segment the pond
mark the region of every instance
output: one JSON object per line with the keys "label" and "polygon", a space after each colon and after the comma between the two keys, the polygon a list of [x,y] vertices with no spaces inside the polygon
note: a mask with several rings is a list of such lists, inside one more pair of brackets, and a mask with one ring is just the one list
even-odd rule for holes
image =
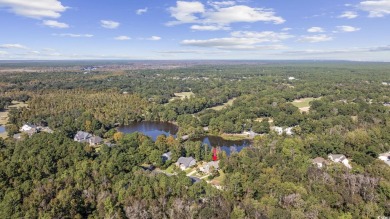
{"label": "pond", "polygon": [[[165,122],[149,122],[143,121],[145,122],[137,122],[126,126],[122,126],[118,127],[118,131],[122,132],[128,134],[126,133],[140,132],[150,137],[155,141],[158,135],[163,134],[167,136],[172,135],[176,137],[176,134],[178,130],[177,126],[171,123]],[[236,141],[226,140],[218,136],[205,136],[192,140],[195,141],[201,141],[206,144],[212,147],[219,147],[229,155],[233,152],[239,152],[245,147],[250,145],[250,140],[238,140]]]}
{"label": "pond", "polygon": [[5,132],[6,131],[4,126],[0,126],[0,134]]}
{"label": "pond", "polygon": [[176,134],[178,130],[178,127],[173,124],[166,122],[149,122],[143,121],[145,122],[136,122],[126,126],[122,126],[118,127],[118,131],[121,132],[128,134],[128,133],[139,132],[144,134],[150,137],[155,141],[158,136],[163,134],[167,136],[172,135],[176,137]]}

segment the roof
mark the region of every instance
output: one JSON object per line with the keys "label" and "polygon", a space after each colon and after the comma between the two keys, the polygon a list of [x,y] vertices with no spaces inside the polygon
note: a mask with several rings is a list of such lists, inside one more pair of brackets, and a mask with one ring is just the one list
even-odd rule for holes
{"label": "roof", "polygon": [[75,139],[86,139],[91,137],[91,134],[83,131],[78,131],[76,135],[75,134]]}
{"label": "roof", "polygon": [[193,157],[180,157],[177,162],[177,163],[182,164],[186,167],[189,167],[191,162],[193,161],[197,162],[196,161]]}
{"label": "roof", "polygon": [[340,159],[345,158],[345,155],[341,154],[329,154],[328,156],[332,158],[333,159]]}
{"label": "roof", "polygon": [[217,169],[219,168],[219,160],[217,161],[212,161],[207,163],[207,164],[209,167],[213,167]]}
{"label": "roof", "polygon": [[385,153],[379,154],[379,156],[388,157],[390,157],[390,152]]}
{"label": "roof", "polygon": [[97,144],[102,142],[104,140],[100,137],[98,136],[94,136],[90,138],[89,141],[90,143]]}
{"label": "roof", "polygon": [[170,151],[165,153],[161,156],[163,156],[170,157],[172,154],[172,152]]}
{"label": "roof", "polygon": [[14,139],[20,139],[21,138],[21,134],[19,133],[15,134],[13,136]]}
{"label": "roof", "polygon": [[326,160],[324,158],[320,157],[315,157],[317,158],[312,159],[312,163],[324,163]]}

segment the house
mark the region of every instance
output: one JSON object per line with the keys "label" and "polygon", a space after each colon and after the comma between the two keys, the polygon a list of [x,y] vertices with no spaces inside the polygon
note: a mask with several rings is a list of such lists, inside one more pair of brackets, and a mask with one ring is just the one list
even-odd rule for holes
{"label": "house", "polygon": [[275,126],[270,129],[274,130],[278,135],[282,135],[283,133],[283,129],[284,128]]}
{"label": "house", "polygon": [[293,127],[289,127],[284,130],[287,136],[288,135],[293,135],[292,128],[293,130]]}
{"label": "house", "polygon": [[54,132],[53,130],[48,127],[38,127],[41,132],[43,132],[50,133],[50,134]]}
{"label": "house", "polygon": [[86,132],[80,131],[78,131],[74,138],[74,141],[81,142],[87,142],[89,138],[93,137],[92,136],[92,134]]}
{"label": "house", "polygon": [[29,137],[30,135],[30,137],[36,133],[37,133],[37,129],[36,128],[32,128],[32,129],[25,131],[22,132],[26,133]]}
{"label": "house", "polygon": [[90,146],[95,146],[101,144],[101,143],[103,140],[101,137],[97,136],[92,136],[94,137],[90,137],[88,140],[88,144],[89,142]]}
{"label": "house", "polygon": [[163,162],[165,162],[171,160],[172,152],[167,152],[163,154],[162,157]]}
{"label": "house", "polygon": [[216,170],[220,169],[219,168],[219,161],[213,161],[206,163],[206,164],[201,167],[200,166],[200,171],[201,171],[207,174],[210,174],[213,169]]}
{"label": "house", "polygon": [[352,168],[350,164],[349,165],[349,160],[344,156],[346,155],[340,154],[329,154],[328,157],[331,161],[337,163],[341,163],[345,166],[350,169]]}
{"label": "house", "polygon": [[22,137],[21,133],[16,133],[18,134],[14,134],[13,137],[13,138],[17,140],[21,140],[22,138]]}
{"label": "house", "polygon": [[196,160],[192,157],[180,157],[176,163],[176,165],[180,167],[183,171],[184,170],[195,165],[196,164]]}
{"label": "house", "polygon": [[23,132],[29,131],[33,129],[37,129],[38,128],[34,125],[28,124],[24,124],[20,129],[20,130],[18,131]]}
{"label": "house", "polygon": [[379,157],[378,158],[383,161],[388,165],[390,166],[390,152],[386,152],[388,153],[379,154]]}
{"label": "house", "polygon": [[313,165],[317,165],[318,168],[322,168],[324,166],[328,164],[328,160],[327,162],[324,158],[320,157],[315,157],[317,158],[312,159],[312,163]]}
{"label": "house", "polygon": [[294,134],[292,130],[293,130],[294,127],[289,127],[285,128],[276,126],[272,126],[274,127],[271,127],[271,130],[275,131],[278,135],[282,135],[284,133],[287,135],[292,135]]}

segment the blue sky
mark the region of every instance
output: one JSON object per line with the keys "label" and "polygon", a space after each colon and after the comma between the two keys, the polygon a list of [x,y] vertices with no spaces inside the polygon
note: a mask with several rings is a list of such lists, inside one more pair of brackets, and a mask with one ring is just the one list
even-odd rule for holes
{"label": "blue sky", "polygon": [[248,59],[254,60],[303,59],[374,61],[390,61],[390,0],[347,1],[343,0],[297,0],[293,1],[277,0],[178,1],[168,0],[94,0],[0,0],[0,60],[38,59],[51,60],[76,59]]}

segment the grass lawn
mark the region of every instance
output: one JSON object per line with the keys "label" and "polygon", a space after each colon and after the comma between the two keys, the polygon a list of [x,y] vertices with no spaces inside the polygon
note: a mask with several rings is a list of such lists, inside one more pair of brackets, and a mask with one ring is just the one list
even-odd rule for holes
{"label": "grass lawn", "polygon": [[219,170],[220,176],[219,176],[215,178],[211,181],[212,183],[220,185],[224,181],[226,176],[225,175],[223,171],[221,170]]}
{"label": "grass lawn", "polygon": [[235,141],[247,139],[251,139],[250,138],[248,135],[244,134],[228,134],[224,133],[220,135],[220,137],[226,140]]}
{"label": "grass lawn", "polygon": [[11,105],[7,107],[9,108],[4,111],[0,111],[0,125],[4,125],[8,123],[8,109],[11,108],[15,108],[28,107],[28,104],[21,102],[16,101],[12,101]]}
{"label": "grass lawn", "polygon": [[300,109],[301,112],[307,112],[310,110],[310,106],[309,103],[314,100],[321,99],[319,98],[301,98],[303,99],[298,99],[293,101],[292,104]]}
{"label": "grass lawn", "polygon": [[227,102],[222,105],[217,106],[209,108],[217,111],[219,111],[228,106],[231,106],[236,98],[233,98],[231,99]]}
{"label": "grass lawn", "polygon": [[174,174],[175,173],[174,169],[174,165],[176,164],[174,164],[170,165],[166,170],[162,170],[165,172],[170,174]]}
{"label": "grass lawn", "polygon": [[182,100],[186,98],[191,98],[189,97],[194,96],[196,95],[192,92],[182,92],[178,93],[174,93],[175,97],[173,97],[168,101],[172,101],[178,99]]}
{"label": "grass lawn", "polygon": [[0,125],[4,125],[8,123],[8,111],[0,111]]}

